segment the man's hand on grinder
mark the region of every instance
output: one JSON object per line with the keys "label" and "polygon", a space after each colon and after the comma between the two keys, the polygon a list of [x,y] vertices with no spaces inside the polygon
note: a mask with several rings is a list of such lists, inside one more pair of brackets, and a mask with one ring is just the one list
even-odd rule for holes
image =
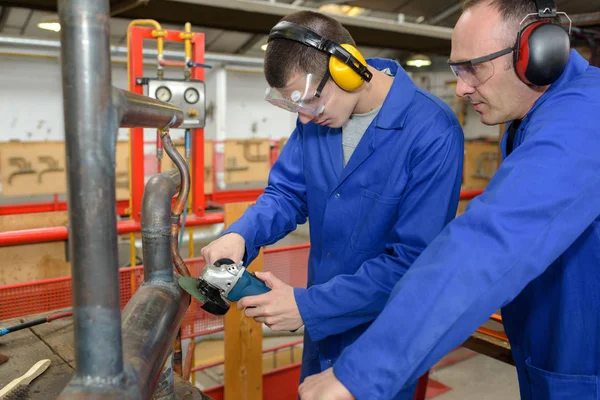
{"label": "man's hand on grinder", "polygon": [[221,237],[208,244],[206,247],[202,248],[201,253],[202,256],[208,265],[211,265],[220,259],[227,258],[237,263],[241,261],[245,252],[245,240],[241,235],[232,232]]}

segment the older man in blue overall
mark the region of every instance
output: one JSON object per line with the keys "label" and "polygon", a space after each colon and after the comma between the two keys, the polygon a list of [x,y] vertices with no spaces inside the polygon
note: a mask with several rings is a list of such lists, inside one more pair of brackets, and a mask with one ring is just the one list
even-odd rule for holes
{"label": "older man in blue overall", "polygon": [[[266,324],[274,330],[294,330],[305,325],[302,378],[330,368],[343,350],[360,336],[384,307],[391,291],[422,251],[455,215],[462,176],[463,144],[462,130],[453,112],[445,103],[417,87],[397,63],[391,60],[362,58],[348,32],[335,19],[313,12],[301,12],[288,16],[272,30],[265,58],[265,74],[268,84],[267,101],[298,113],[297,126],[272,169],[266,191],[226,233],[201,251],[209,264],[224,257],[247,264],[253,260],[261,247],[275,242],[309,219],[311,244],[307,288],[292,288],[269,274],[256,274],[273,289],[264,295],[245,298],[238,302],[238,308],[246,308],[246,315]],[[412,399],[415,387],[412,381],[395,399]],[[407,328],[414,323],[412,317],[404,321]]]}
{"label": "older man in blue overall", "polygon": [[450,64],[458,77],[457,94],[468,97],[486,125],[510,122],[501,144],[504,161],[482,196],[473,200],[463,215],[451,222],[420,256],[394,289],[387,306],[368,330],[344,352],[332,369],[307,380],[300,388],[301,399],[390,399],[449,351],[460,344],[500,306],[518,375],[521,398],[527,400],[600,400],[598,380],[600,363],[600,70],[592,66],[574,50],[569,50],[569,39],[564,29],[548,18],[554,15],[552,2],[523,0],[469,0],[453,32]]}

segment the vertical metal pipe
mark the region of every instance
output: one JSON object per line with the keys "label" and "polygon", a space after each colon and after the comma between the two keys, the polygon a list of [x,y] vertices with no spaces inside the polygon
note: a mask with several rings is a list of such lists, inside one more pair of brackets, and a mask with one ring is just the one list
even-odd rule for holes
{"label": "vertical metal pipe", "polygon": [[68,189],[70,239],[69,243],[72,263],[75,346],[75,354],[78,378],[98,382],[113,381],[122,375],[123,365],[118,277],[116,217],[115,202],[115,155],[117,130],[119,125],[118,116],[112,106],[109,33],[109,0],[59,0],[58,5],[61,27],[61,47],[65,129],[68,178]]}

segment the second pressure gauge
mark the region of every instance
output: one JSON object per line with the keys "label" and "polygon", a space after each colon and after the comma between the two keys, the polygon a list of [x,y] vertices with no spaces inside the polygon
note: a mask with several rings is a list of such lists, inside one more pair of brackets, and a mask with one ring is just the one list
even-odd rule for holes
{"label": "second pressure gauge", "polygon": [[184,98],[186,102],[190,104],[194,104],[198,102],[200,98],[200,96],[198,92],[195,88],[188,88],[184,93]]}
{"label": "second pressure gauge", "polygon": [[161,86],[156,89],[155,96],[157,99],[163,102],[167,102],[170,101],[171,97],[171,92],[168,88],[164,86]]}

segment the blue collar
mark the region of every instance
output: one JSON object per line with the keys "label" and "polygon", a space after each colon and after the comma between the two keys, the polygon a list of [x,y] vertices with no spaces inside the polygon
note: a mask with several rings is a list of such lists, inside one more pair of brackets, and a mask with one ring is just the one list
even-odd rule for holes
{"label": "blue collar", "polygon": [[408,75],[398,63],[392,60],[377,58],[369,58],[366,63],[378,70],[390,69],[390,74],[395,77],[391,88],[374,122],[378,128],[385,129],[401,129],[404,125],[417,88]]}
{"label": "blue collar", "polygon": [[563,88],[564,85],[567,84],[581,75],[586,71],[589,66],[588,61],[583,58],[577,51],[572,49],[570,52],[569,60],[564,71],[557,81],[552,84],[546,91],[535,103],[527,114],[529,115],[555,93]]}

